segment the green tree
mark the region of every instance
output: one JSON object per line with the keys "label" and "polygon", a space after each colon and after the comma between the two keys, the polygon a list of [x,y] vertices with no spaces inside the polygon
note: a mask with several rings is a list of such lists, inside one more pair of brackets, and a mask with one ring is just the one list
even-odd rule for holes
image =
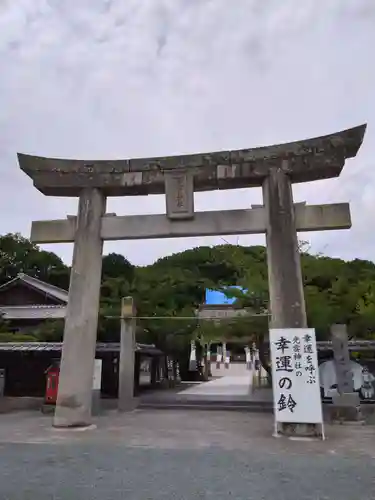
{"label": "green tree", "polygon": [[349,333],[356,337],[367,339],[375,339],[375,286],[374,282],[369,282],[367,283],[363,283],[363,289],[358,299],[355,310],[356,313],[349,324]]}
{"label": "green tree", "polygon": [[64,326],[64,319],[57,319],[55,320],[48,320],[37,326],[37,328],[33,329],[33,335],[37,341],[42,342],[60,342],[63,340]]}
{"label": "green tree", "polygon": [[130,283],[133,281],[134,275],[134,267],[123,255],[115,253],[111,253],[104,256],[102,260],[102,275],[104,280],[111,278],[117,279],[120,278]]}
{"label": "green tree", "polygon": [[[160,259],[152,265],[143,267],[134,267],[121,255],[113,253],[103,257],[100,315],[98,338],[104,341],[119,340],[120,323],[119,318],[121,298],[130,294],[135,299],[138,317],[149,318],[138,321],[137,338],[145,342],[153,343],[168,352],[178,353],[181,358],[188,360],[191,339],[208,339],[223,335],[236,337],[253,335],[260,347],[265,345],[263,339],[267,339],[268,327],[267,316],[258,316],[266,313],[269,307],[266,247],[261,246],[243,247],[226,244],[215,247],[200,247]],[[356,259],[350,262],[319,255],[311,255],[308,243],[300,242],[300,250],[308,324],[316,329],[318,339],[328,338],[331,323],[347,323],[351,335],[360,338],[372,338],[375,327],[375,266],[373,262]],[[18,234],[8,234],[0,237],[0,284],[7,282],[21,272],[25,273],[68,290],[70,269],[53,252],[46,252]],[[249,308],[257,316],[218,323],[202,322],[198,325],[194,312],[204,301],[206,288],[222,290],[231,285],[237,285],[243,288],[243,293],[237,289],[228,292],[236,298],[236,306]],[[38,338],[58,340],[61,335],[61,325],[48,323],[37,334]],[[0,319],[0,332],[7,334],[7,327]],[[157,316],[166,318],[161,320],[151,319]],[[187,320],[175,319],[184,316]]]}
{"label": "green tree", "polygon": [[7,234],[0,237],[0,284],[3,284],[14,278],[20,273],[24,273],[57,286],[67,289],[69,281],[70,270],[62,261],[58,256],[51,252],[44,251],[19,234]]}

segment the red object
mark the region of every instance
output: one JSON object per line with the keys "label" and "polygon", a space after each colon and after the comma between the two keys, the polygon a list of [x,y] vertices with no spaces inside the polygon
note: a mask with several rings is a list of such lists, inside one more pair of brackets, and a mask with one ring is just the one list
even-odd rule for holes
{"label": "red object", "polygon": [[46,383],[45,404],[56,404],[58,391],[59,377],[59,367],[55,365],[51,365],[46,371]]}

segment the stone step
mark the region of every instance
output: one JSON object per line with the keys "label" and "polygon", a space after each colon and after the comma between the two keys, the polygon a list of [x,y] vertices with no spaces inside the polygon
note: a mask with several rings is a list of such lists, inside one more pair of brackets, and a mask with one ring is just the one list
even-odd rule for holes
{"label": "stone step", "polygon": [[192,401],[152,401],[142,402],[139,404],[138,409],[142,409],[179,410],[177,409],[186,410],[201,410],[224,411],[260,412],[269,413],[273,413],[273,406],[272,402],[257,402],[235,401],[214,401],[194,400]]}

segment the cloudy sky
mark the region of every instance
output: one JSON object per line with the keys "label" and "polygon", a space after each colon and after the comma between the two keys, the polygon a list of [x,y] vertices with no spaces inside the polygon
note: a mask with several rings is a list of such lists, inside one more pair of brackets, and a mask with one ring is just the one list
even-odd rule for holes
{"label": "cloudy sky", "polygon": [[[77,199],[47,198],[34,189],[31,180],[18,169],[16,152],[58,157],[89,159],[113,159],[252,147],[301,139],[326,134],[368,122],[368,128],[363,145],[356,159],[348,161],[340,178],[294,187],[295,200],[313,203],[351,201],[353,228],[348,231],[300,235],[310,241],[314,251],[347,258],[375,259],[375,66],[372,48],[375,44],[375,0],[0,0],[0,233],[19,232],[28,237],[32,220],[57,219],[76,212]],[[121,252],[134,264],[147,264],[164,255],[203,244],[223,244],[223,239],[218,237],[135,242],[106,243],[104,250]],[[261,201],[260,189],[196,194],[196,210],[244,208]],[[142,198],[113,198],[107,209],[118,214],[163,213],[166,207],[161,195]],[[71,259],[72,245],[47,245],[67,262]],[[245,245],[264,243],[263,236],[241,236],[238,243]],[[231,243],[237,243],[237,237],[224,238]]]}

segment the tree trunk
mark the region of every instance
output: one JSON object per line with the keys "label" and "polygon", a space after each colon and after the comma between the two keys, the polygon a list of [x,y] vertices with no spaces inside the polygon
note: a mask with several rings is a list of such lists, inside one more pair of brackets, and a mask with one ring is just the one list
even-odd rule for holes
{"label": "tree trunk", "polygon": [[207,353],[207,349],[206,351],[203,358],[204,368],[204,380],[207,381],[209,380],[209,365]]}

